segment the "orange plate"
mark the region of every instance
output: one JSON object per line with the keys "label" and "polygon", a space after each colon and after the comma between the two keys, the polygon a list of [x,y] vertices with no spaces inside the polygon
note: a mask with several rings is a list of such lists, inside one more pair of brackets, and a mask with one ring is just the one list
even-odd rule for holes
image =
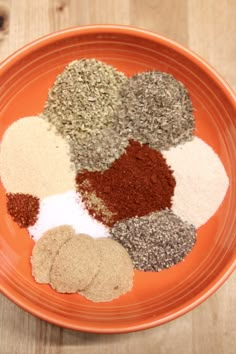
{"label": "orange plate", "polygon": [[220,208],[207,224],[199,229],[197,243],[190,255],[181,263],[168,270],[157,273],[136,272],[133,291],[109,303],[99,304],[90,302],[79,295],[66,295],[58,294],[47,285],[38,285],[31,276],[30,258],[33,243],[26,231],[20,230],[7,214],[4,190],[0,185],[0,205],[1,209],[0,228],[0,283],[1,291],[22,308],[43,319],[61,326],[78,330],[101,333],[117,333],[139,330],[162,324],[175,318],[194,308],[214,292],[229,276],[235,268],[236,224],[235,214],[236,206],[236,158],[235,97],[229,87],[213,69],[195,54],[172,41],[147,31],[121,26],[90,26],[79,28],[73,28],[47,36],[28,45],[7,59],[0,67],[0,138],[7,127],[20,117],[34,115],[42,111],[48,92],[56,77],[70,61],[81,58],[98,58],[114,66],[128,75],[132,75],[140,71],[155,69],[171,73],[189,89],[195,109],[197,135],[204,139],[219,155],[224,165],[230,180],[230,187]]}

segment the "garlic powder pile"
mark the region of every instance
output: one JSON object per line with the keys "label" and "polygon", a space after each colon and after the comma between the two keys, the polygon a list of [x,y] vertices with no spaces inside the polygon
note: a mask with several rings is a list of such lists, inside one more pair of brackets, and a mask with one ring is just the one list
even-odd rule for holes
{"label": "garlic powder pile", "polygon": [[56,134],[54,130],[47,121],[37,116],[22,118],[13,123],[5,132],[1,143],[0,164],[0,173],[2,182],[5,188],[8,193],[16,193],[29,194],[41,198],[51,195],[65,192],[73,188],[75,175],[71,167],[69,156],[69,146],[61,136]]}
{"label": "garlic powder pile", "polygon": [[172,209],[174,213],[198,228],[209,220],[209,219],[218,209],[227,191],[229,184],[229,180],[221,161],[213,149],[200,138],[195,137],[192,141],[174,147],[167,151],[163,151],[164,156],[174,172],[174,176],[177,182],[174,193]]}

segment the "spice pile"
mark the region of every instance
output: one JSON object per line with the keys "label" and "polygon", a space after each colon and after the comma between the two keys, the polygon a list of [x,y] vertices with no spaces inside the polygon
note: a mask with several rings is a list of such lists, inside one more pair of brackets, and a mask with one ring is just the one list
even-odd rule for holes
{"label": "spice pile", "polygon": [[122,86],[120,93],[120,105],[116,113],[117,128],[120,135],[137,140],[143,143],[147,143],[152,147],[158,150],[163,150],[192,139],[195,124],[192,104],[187,90],[182,83],[178,81],[171,75],[163,72],[152,71],[138,74],[131,77],[127,84]]}
{"label": "spice pile", "polygon": [[119,72],[111,66],[94,59],[84,59],[71,62],[57,78],[52,88],[50,89],[47,102],[43,113],[46,118],[69,143],[71,150],[71,158],[76,167],[76,170],[88,169],[89,170],[105,169],[125,150],[127,139],[120,138],[112,133],[115,122],[115,118],[114,114],[119,104],[119,90],[122,85],[126,86],[128,80],[123,73]]}
{"label": "spice pile", "polygon": [[[87,172],[79,173],[76,178],[78,189],[82,196],[88,209],[96,218],[111,227],[117,221],[133,217],[146,215],[154,211],[162,210],[166,208],[171,208],[171,201],[176,183],[171,171],[161,153],[152,149],[147,145],[142,145],[136,141],[131,140],[124,154],[112,164],[110,168],[102,172]],[[94,193],[94,191],[101,202],[111,213],[111,215],[105,215],[95,206],[91,205],[90,200]]]}
{"label": "spice pile", "polygon": [[61,136],[56,134],[54,129],[50,126],[48,122],[40,117],[35,116],[31,117],[22,118],[13,123],[6,131],[3,137],[1,144],[0,163],[1,179],[7,193],[17,193],[30,194],[39,198],[43,198],[55,194],[62,193],[74,188],[75,182],[75,173],[71,166],[69,159],[69,146]]}
{"label": "spice pile", "polygon": [[81,234],[77,235],[71,226],[61,226],[50,230],[44,234],[34,247],[31,259],[32,269],[32,273],[36,281],[40,283],[48,283],[57,291],[61,293],[75,293],[79,292],[84,296],[94,302],[103,302],[110,301],[131,290],[133,282],[133,267],[132,262],[126,250],[117,242],[108,238],[101,238],[96,241],[88,235]]}
{"label": "spice pile", "polygon": [[17,222],[20,227],[25,228],[26,228],[35,224],[37,220],[39,211],[39,198],[31,195],[30,194],[26,194],[16,193],[17,194],[8,193],[7,196],[7,208],[8,212],[12,217],[15,222]]}
{"label": "spice pile", "polygon": [[196,240],[196,236],[195,227],[183,221],[170,210],[166,209],[159,212],[150,214],[146,216],[132,218],[116,223],[111,229],[111,234],[113,239],[121,243],[128,251],[133,261],[133,263],[136,269],[147,271],[159,271],[165,268],[168,268],[181,261],[192,249]]}
{"label": "spice pile", "polygon": [[64,293],[78,293],[95,302],[110,301],[131,290],[133,279],[133,266],[140,271],[159,271],[181,262],[192,249],[196,241],[196,229],[208,220],[221,204],[228,186],[228,179],[221,161],[212,149],[200,139],[194,136],[195,123],[192,104],[187,90],[184,85],[169,74],[157,71],[140,73],[129,78],[111,66],[94,59],[83,59],[71,62],[58,77],[49,92],[47,101],[41,116],[20,118],[7,129],[1,142],[0,159],[0,169],[1,179],[6,190],[8,212],[20,227],[26,227],[36,242],[31,260],[33,276],[37,282],[50,284],[56,291]]}
{"label": "spice pile", "polygon": [[221,161],[211,147],[198,137],[194,137],[192,141],[163,152],[163,154],[173,170],[174,177],[178,181],[172,201],[173,202],[172,209],[174,213],[195,226],[199,227],[209,219],[213,215],[220,205],[226,193],[229,183],[228,179]]}
{"label": "spice pile", "polygon": [[37,242],[46,231],[61,225],[69,225],[73,227],[77,233],[88,234],[95,238],[102,237],[108,237],[109,233],[109,229],[90,215],[84,204],[80,195],[74,190],[70,190],[70,191],[60,194],[49,196],[41,200],[36,222],[28,228],[30,234]]}

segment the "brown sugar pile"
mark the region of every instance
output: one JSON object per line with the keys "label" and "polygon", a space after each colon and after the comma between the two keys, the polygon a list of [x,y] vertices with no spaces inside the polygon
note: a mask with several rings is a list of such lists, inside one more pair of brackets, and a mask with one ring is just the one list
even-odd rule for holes
{"label": "brown sugar pile", "polygon": [[38,283],[49,283],[50,279],[50,273],[53,262],[56,255],[65,242],[72,238],[75,234],[74,229],[69,226],[66,225],[62,226],[56,227],[44,233],[44,234],[35,245],[32,255],[31,260],[32,270],[32,274]]}
{"label": "brown sugar pile", "polygon": [[100,253],[102,261],[100,267],[99,271],[97,275],[87,288],[86,288],[80,293],[88,299],[94,302],[102,302],[111,301],[116,298],[124,294],[132,289],[133,283],[133,267],[132,262],[129,256],[127,251],[117,242],[111,239],[107,238],[97,239],[96,243]]}
{"label": "brown sugar pile", "polygon": [[61,293],[75,293],[79,292],[88,299],[94,302],[101,302],[110,301],[124,294],[132,288],[133,282],[133,266],[131,258],[125,248],[116,241],[109,238],[94,239],[87,235],[81,234],[76,235],[73,228],[67,225],[54,228],[45,233],[35,246],[31,258],[32,270],[32,274],[37,282],[42,283],[49,283],[53,289]]}
{"label": "brown sugar pile", "polygon": [[55,290],[61,293],[75,293],[87,287],[98,272],[101,260],[99,251],[95,244],[95,240],[89,236],[81,234],[71,239],[62,246],[57,255],[51,269],[50,278],[50,284]]}

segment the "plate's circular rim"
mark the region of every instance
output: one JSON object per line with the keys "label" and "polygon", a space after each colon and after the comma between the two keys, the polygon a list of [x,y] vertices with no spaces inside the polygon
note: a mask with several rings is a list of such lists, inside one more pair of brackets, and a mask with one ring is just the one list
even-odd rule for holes
{"label": "plate's circular rim", "polygon": [[[218,72],[199,55],[176,42],[166,37],[144,29],[130,26],[116,25],[88,25],[84,26],[74,27],[57,31],[43,36],[27,44],[6,58],[0,65],[0,72],[8,69],[8,66],[22,58],[33,49],[42,47],[53,42],[53,41],[63,39],[72,35],[78,34],[92,34],[100,32],[104,33],[125,34],[135,35],[141,38],[151,40],[155,42],[166,44],[173,48],[206,71],[213,81],[215,81],[226,94],[236,110],[236,95],[229,85]],[[56,319],[52,316],[46,314],[34,309],[30,304],[24,302],[24,298],[11,292],[11,288],[5,285],[0,284],[0,291],[13,302],[25,310],[41,319],[51,323],[65,328],[92,333],[124,333],[142,330],[154,327],[166,323],[179,317],[190,311],[199,305],[209,297],[226,281],[236,268],[236,252],[229,260],[225,266],[214,280],[203,290],[190,300],[186,302],[184,307],[180,306],[175,312],[163,318],[158,318],[138,324],[123,326],[119,328],[115,327],[98,327],[92,325],[88,327],[67,323],[69,322]]]}

